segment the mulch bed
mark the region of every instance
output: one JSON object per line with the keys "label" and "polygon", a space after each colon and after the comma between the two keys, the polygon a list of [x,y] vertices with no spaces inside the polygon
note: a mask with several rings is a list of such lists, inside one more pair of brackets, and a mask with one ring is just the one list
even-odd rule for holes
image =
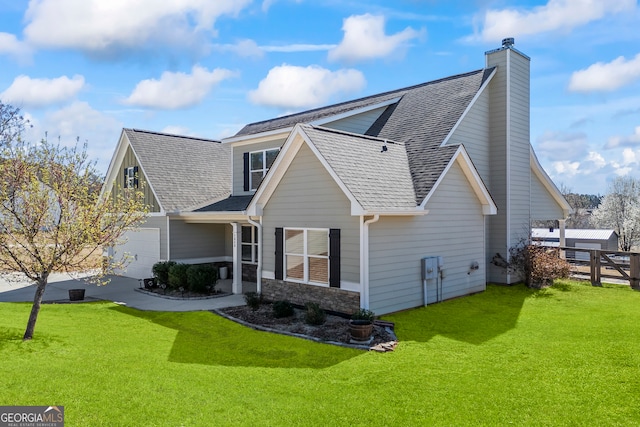
{"label": "mulch bed", "polygon": [[309,337],[313,340],[361,348],[367,348],[378,351],[392,351],[397,344],[397,339],[392,329],[392,325],[386,324],[374,324],[373,333],[373,340],[369,343],[353,343],[349,331],[349,319],[334,315],[327,314],[325,323],[319,326],[306,324],[305,319],[305,309],[294,308],[294,316],[279,318],[274,317],[272,305],[268,303],[263,303],[258,310],[252,310],[249,306],[230,307],[218,310],[223,314],[242,321],[250,326],[255,326],[262,329],[305,337]]}

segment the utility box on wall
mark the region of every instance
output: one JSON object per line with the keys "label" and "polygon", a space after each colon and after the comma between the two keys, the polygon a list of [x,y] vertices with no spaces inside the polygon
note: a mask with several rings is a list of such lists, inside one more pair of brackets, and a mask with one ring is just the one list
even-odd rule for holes
{"label": "utility box on wall", "polygon": [[437,257],[426,257],[421,259],[421,276],[422,280],[431,280],[437,278]]}

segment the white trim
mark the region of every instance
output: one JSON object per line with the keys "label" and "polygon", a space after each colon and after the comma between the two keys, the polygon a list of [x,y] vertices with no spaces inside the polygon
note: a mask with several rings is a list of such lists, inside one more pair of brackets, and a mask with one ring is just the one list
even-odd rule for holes
{"label": "white trim", "polygon": [[533,173],[538,178],[545,188],[562,209],[565,219],[573,209],[571,207],[562,194],[544,170],[538,160],[533,148],[530,145],[530,166]]}
{"label": "white trim", "polygon": [[369,271],[369,225],[376,222],[379,220],[379,215],[375,215],[365,221],[364,216],[360,216],[360,280],[361,284],[360,299],[360,304],[361,308],[369,309]]}
{"label": "white trim", "polygon": [[[295,126],[288,126],[288,127],[252,134],[231,137],[222,139],[221,143],[234,143],[234,146],[246,145],[275,139],[274,135],[282,135],[282,138],[287,138],[287,134],[291,133],[295,128]],[[316,120],[304,123],[314,125],[322,125],[377,109],[396,103],[403,97],[399,96],[388,100],[348,111],[343,113],[332,115]]]}
{"label": "white trim", "polygon": [[167,220],[166,229],[166,234],[167,232],[166,241],[166,246],[167,244],[166,250],[166,254],[167,258],[165,259],[170,260],[171,258],[170,251],[171,247],[170,240],[171,233],[170,228],[170,220],[169,216],[166,216],[166,222]]}
{"label": "white trim", "polygon": [[368,112],[373,110],[391,105],[399,102],[402,97],[403,96],[399,96],[385,101],[345,112],[343,113],[322,118],[314,121],[308,122],[308,124],[313,125],[322,125],[334,122],[346,118],[351,117]]}
{"label": "white trim", "polygon": [[440,175],[438,179],[420,205],[423,210],[431,198],[435,193],[454,163],[459,164],[465,176],[476,196],[482,205],[482,211],[483,215],[493,215],[497,214],[497,207],[490,194],[483,182],[477,170],[473,164],[464,146],[460,145],[444,170]]}
{"label": "white trim", "polygon": [[[234,148],[235,147],[263,142],[272,141],[276,139],[287,139],[288,135],[294,128],[294,126],[289,126],[289,127],[263,132],[258,133],[239,136],[235,136],[227,138],[222,139],[221,143],[232,143]],[[274,138],[274,136],[277,136],[280,135],[280,138]]]}
{"label": "white trim", "polygon": [[349,200],[351,204],[351,215],[361,215],[365,210],[330,166],[311,141],[300,125],[296,125],[295,129],[291,133],[281,148],[281,151],[256,192],[247,208],[247,214],[251,216],[262,216],[262,210],[272,195],[303,144],[307,145]]}
{"label": "white trim", "polygon": [[340,285],[340,289],[343,290],[360,293],[361,291],[361,284],[356,282],[346,281],[341,281]]}
{"label": "white trim", "polygon": [[[506,49],[506,103],[505,107],[506,123],[506,142],[506,169],[507,173],[506,186],[506,239],[507,239],[506,244],[507,251],[506,253],[507,261],[510,261],[510,253],[508,249],[512,247],[511,240],[511,180],[512,176],[511,163],[511,87],[511,64],[510,49]],[[506,277],[507,283],[511,284],[511,275],[507,269]]]}
{"label": "white trim", "polygon": [[210,257],[190,258],[178,259],[172,260],[178,263],[191,264],[197,264],[217,262],[232,262],[234,258],[227,256],[221,256],[217,257]]}
{"label": "white trim", "polygon": [[440,147],[446,146],[449,140],[463,121],[471,109],[476,103],[478,98],[482,95],[484,91],[498,71],[495,67],[489,76],[484,82],[476,93],[471,101],[467,106],[465,110],[462,114],[459,119],[454,125],[443,141],[440,145]]}
{"label": "white trim", "polygon": [[[330,238],[330,228],[300,227],[283,227],[283,280],[294,283],[299,283],[324,287],[330,287]],[[309,231],[325,232],[326,236],[327,255],[311,255],[308,253],[309,243],[308,237]],[[315,282],[310,280],[310,267],[309,262],[310,258],[326,260],[327,274],[327,283]],[[287,231],[302,231],[303,239],[302,247],[303,253],[291,253],[287,252]],[[287,256],[289,255],[303,258],[303,279],[292,278],[287,275],[288,270],[287,265]]]}

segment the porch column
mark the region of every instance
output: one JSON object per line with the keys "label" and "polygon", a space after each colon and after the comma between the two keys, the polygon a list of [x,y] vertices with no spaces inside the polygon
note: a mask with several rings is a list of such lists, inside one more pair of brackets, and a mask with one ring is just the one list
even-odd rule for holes
{"label": "porch column", "polygon": [[[559,243],[560,247],[564,247],[566,246],[565,233],[566,220],[564,219],[560,219],[559,222]],[[560,256],[562,259],[566,259],[566,254],[564,250],[560,250]]]}
{"label": "porch column", "polygon": [[242,294],[242,256],[241,252],[242,248],[241,241],[241,233],[242,229],[241,225],[236,222],[231,223],[232,227],[233,243],[233,269],[232,294]]}

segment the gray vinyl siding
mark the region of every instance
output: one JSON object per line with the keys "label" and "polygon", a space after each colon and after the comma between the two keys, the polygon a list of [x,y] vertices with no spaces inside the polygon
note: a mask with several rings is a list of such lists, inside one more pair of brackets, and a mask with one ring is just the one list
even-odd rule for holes
{"label": "gray vinyl siding", "polygon": [[488,184],[489,180],[490,162],[489,142],[490,138],[489,113],[489,91],[485,90],[479,96],[474,104],[467,113],[449,139],[447,145],[452,145],[463,144],[484,182]]}
{"label": "gray vinyl siding", "polygon": [[226,228],[231,226],[223,224],[186,223],[180,220],[170,220],[171,233],[170,250],[171,259],[182,259],[227,256],[226,240]]}
{"label": "gray vinyl siding", "polygon": [[341,229],[341,279],[345,281],[359,283],[359,217],[350,216],[350,202],[329,174],[305,143],[301,148],[265,207],[263,215],[263,270],[273,273],[275,264],[275,227],[332,228]]}
{"label": "gray vinyl siding", "polygon": [[145,221],[141,226],[143,228],[156,228],[160,230],[160,260],[168,260],[167,247],[167,217],[163,215],[159,215],[157,216],[148,216]]}
{"label": "gray vinyl siding", "polygon": [[233,182],[232,191],[233,195],[249,195],[254,193],[256,191],[244,191],[244,163],[243,156],[245,152],[249,152],[265,150],[282,147],[284,143],[285,139],[278,139],[276,140],[252,144],[234,146],[232,149],[232,164],[233,176],[232,178]]}
{"label": "gray vinyl siding", "polygon": [[133,167],[138,167],[138,180],[141,188],[144,193],[144,203],[149,206],[149,212],[160,212],[160,207],[152,191],[136,157],[130,146],[128,146],[125,153],[123,160],[118,169],[118,174],[114,182],[112,192],[113,197],[120,192],[121,193],[124,186],[124,168]]}
{"label": "gray vinyl siding", "polygon": [[323,124],[322,126],[338,130],[360,134],[364,134],[378,118],[387,107],[385,106],[359,114]]}
{"label": "gray vinyl siding", "polygon": [[[443,256],[445,275],[442,284],[444,300],[485,290],[486,265],[484,251],[484,218],[481,205],[472,191],[460,167],[456,163],[449,171],[426,206],[429,212],[426,216],[404,217],[381,217],[378,222],[371,224],[369,233],[370,249],[369,257],[370,273],[369,281],[370,297],[370,308],[377,314],[384,314],[423,305],[423,285],[421,279],[421,258],[429,256]],[[435,282],[430,280],[427,292],[429,303],[435,302],[436,295]],[[472,262],[478,262],[480,268],[468,274]]]}
{"label": "gray vinyl siding", "polygon": [[[488,66],[497,66],[497,71],[488,88],[490,93],[490,177],[486,183],[498,208],[498,215],[488,218],[488,236],[487,255],[490,259],[497,253],[506,258],[509,248],[528,236],[531,217],[531,175],[530,162],[529,59],[514,50],[506,49],[488,54]],[[505,282],[507,277],[502,269],[490,265],[488,280],[495,282]]]}
{"label": "gray vinyl siding", "polygon": [[552,197],[535,174],[531,174],[531,216],[532,220],[550,220],[563,219],[564,215],[562,209]]}

